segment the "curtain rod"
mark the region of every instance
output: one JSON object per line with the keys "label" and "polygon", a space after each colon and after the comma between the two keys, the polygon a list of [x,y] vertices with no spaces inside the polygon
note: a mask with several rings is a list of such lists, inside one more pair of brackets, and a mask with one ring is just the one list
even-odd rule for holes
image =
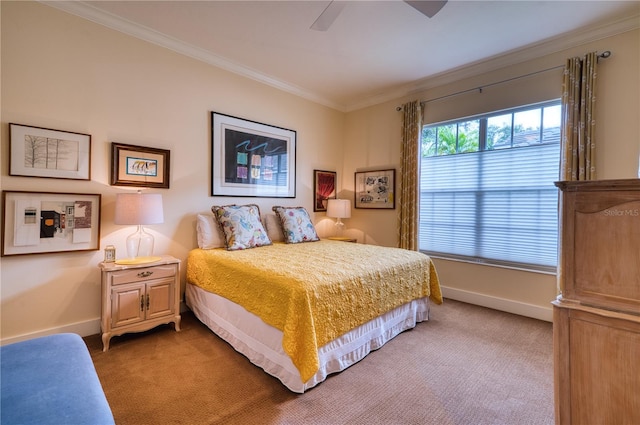
{"label": "curtain rod", "polygon": [[[496,82],[488,84],[442,96],[431,99],[420,101],[422,107],[424,104],[452,97],[471,92],[477,91],[480,93],[482,93],[483,88],[489,87],[501,84],[515,80],[558,69],[563,67],[566,65],[560,65],[549,68],[514,77]],[[598,59],[601,58],[605,59],[611,57],[611,51],[607,50],[597,55]],[[402,111],[402,106],[396,107],[396,111]]]}

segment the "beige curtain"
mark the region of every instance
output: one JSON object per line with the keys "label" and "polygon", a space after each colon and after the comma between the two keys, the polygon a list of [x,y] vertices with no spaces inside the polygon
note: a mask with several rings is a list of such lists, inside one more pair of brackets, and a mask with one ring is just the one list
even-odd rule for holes
{"label": "beige curtain", "polygon": [[422,108],[419,101],[412,101],[402,106],[403,113],[401,155],[401,163],[399,175],[400,179],[398,203],[399,207],[399,248],[418,251],[418,220],[419,198],[419,178],[418,174],[419,166],[420,139],[422,118]]}
{"label": "beige curtain", "polygon": [[565,67],[563,82],[562,109],[562,132],[561,173],[560,178],[565,181],[574,180],[596,180],[595,157],[595,119],[594,115],[596,98],[595,93],[597,74],[596,70],[598,57],[596,51],[588,54],[583,58],[569,58]]}

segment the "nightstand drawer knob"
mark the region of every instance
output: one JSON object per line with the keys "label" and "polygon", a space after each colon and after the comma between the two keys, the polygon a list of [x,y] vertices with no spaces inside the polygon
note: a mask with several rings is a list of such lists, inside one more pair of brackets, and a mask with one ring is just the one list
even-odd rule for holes
{"label": "nightstand drawer knob", "polygon": [[143,278],[147,277],[152,275],[154,273],[151,271],[145,271],[137,274],[138,277]]}

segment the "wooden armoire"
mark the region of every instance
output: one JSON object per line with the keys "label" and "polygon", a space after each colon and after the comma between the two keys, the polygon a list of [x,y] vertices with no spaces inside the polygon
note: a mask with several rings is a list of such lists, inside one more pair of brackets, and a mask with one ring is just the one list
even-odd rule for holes
{"label": "wooden armoire", "polygon": [[640,179],[557,182],[556,185],[561,191],[560,206],[560,253],[558,275],[560,294],[553,304],[555,407],[556,424],[568,425],[613,424],[640,424]]}

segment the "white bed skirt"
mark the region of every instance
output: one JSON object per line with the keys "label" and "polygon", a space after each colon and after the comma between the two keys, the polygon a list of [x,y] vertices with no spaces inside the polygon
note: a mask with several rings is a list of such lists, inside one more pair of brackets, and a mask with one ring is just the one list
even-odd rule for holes
{"label": "white bed skirt", "polygon": [[362,359],[373,350],[376,350],[403,331],[415,327],[416,323],[428,320],[429,310],[429,298],[422,298],[403,305],[360,326],[319,348],[319,356],[320,366],[315,375],[306,382],[302,382],[299,372],[282,348],[282,332],[264,322],[257,316],[247,311],[242,307],[220,296],[187,283],[185,295],[186,304],[194,313],[196,317],[237,351],[246,356],[250,361],[281,381],[291,391],[301,393],[324,381],[329,374],[339,372]]}

